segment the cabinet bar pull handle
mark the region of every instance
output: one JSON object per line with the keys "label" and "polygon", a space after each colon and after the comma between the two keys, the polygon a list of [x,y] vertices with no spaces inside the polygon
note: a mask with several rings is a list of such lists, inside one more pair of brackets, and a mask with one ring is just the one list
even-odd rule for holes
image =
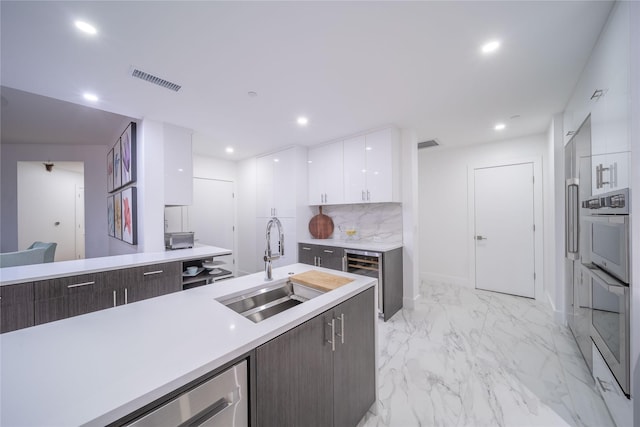
{"label": "cabinet bar pull handle", "polygon": [[152,271],[143,273],[143,276],[147,276],[152,275],[159,274],[163,273],[163,270],[155,270],[157,271]]}
{"label": "cabinet bar pull handle", "polygon": [[365,200],[365,192],[366,191],[362,190],[361,198],[364,202]]}
{"label": "cabinet bar pull handle", "polygon": [[128,290],[126,287],[124,290],[124,303],[127,304],[128,304]]}
{"label": "cabinet bar pull handle", "polygon": [[347,265],[347,259],[346,255],[342,257],[342,271],[346,272],[347,270],[348,272]]}
{"label": "cabinet bar pull handle", "polygon": [[370,201],[370,194],[369,190],[366,191],[367,197],[367,201]]}
{"label": "cabinet bar pull handle", "polygon": [[326,324],[330,326],[331,326],[331,340],[328,340],[326,341],[332,345],[332,351],[335,352],[335,318],[332,318],[331,323]]}
{"label": "cabinet bar pull handle", "polygon": [[323,252],[331,254],[335,253],[334,252],[333,250],[325,250],[327,249],[323,250]]}
{"label": "cabinet bar pull handle", "polygon": [[303,250],[307,250],[308,251],[312,249],[309,247],[302,247]]}
{"label": "cabinet bar pull handle", "polygon": [[87,281],[89,282],[77,283],[79,284],[68,285],[67,288],[70,288],[68,289],[79,287],[91,285],[95,284],[95,281]]}
{"label": "cabinet bar pull handle", "polygon": [[113,307],[116,307],[116,290],[114,290],[113,293]]}
{"label": "cabinet bar pull handle", "polygon": [[336,334],[341,338],[341,343],[344,344],[344,338],[345,340],[344,331],[344,314],[343,312],[339,318],[341,321],[341,330],[340,334]]}

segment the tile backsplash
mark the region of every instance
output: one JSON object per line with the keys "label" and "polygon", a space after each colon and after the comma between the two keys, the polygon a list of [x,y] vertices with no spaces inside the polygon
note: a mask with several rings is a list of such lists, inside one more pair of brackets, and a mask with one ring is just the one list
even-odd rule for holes
{"label": "tile backsplash", "polygon": [[376,242],[393,243],[402,241],[402,205],[398,203],[379,203],[377,204],[335,205],[323,206],[323,213],[332,218],[334,225],[334,232],[332,237],[335,239],[347,240],[348,236],[346,235],[345,230],[352,227],[357,231],[352,240]]}

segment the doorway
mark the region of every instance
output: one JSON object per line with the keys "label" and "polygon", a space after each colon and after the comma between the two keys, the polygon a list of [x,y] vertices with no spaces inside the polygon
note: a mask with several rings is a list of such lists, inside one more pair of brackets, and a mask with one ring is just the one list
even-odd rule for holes
{"label": "doorway", "polygon": [[74,162],[20,161],[17,165],[18,250],[24,250],[36,241],[57,243],[55,261],[71,260],[84,258],[84,209],[84,162]]}
{"label": "doorway", "polygon": [[[193,204],[187,207],[187,229],[194,232],[198,243],[229,249],[234,253],[234,225],[235,211],[233,182],[213,179],[193,178]],[[233,269],[235,275],[235,268],[232,255],[215,258],[226,263],[226,269]]]}
{"label": "doorway", "polygon": [[536,297],[536,248],[535,223],[536,214],[534,183],[534,162],[529,162],[477,168],[473,170],[474,191],[473,216],[475,263],[475,288],[531,298]]}

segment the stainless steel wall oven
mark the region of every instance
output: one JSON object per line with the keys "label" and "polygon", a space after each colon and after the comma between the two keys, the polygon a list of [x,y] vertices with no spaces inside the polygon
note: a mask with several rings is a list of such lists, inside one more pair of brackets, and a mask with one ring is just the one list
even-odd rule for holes
{"label": "stainless steel wall oven", "polygon": [[582,214],[587,230],[586,234],[588,250],[583,262],[590,277],[591,287],[591,338],[624,392],[629,396],[630,390],[630,340],[629,336],[630,322],[630,294],[629,287],[630,279],[629,264],[630,260],[629,229],[629,190],[625,189],[593,197],[582,202]]}

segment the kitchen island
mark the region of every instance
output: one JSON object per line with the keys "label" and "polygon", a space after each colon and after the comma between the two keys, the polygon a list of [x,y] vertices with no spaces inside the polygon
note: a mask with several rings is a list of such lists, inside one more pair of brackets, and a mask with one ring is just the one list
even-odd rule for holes
{"label": "kitchen island", "polygon": [[[255,324],[222,304],[215,299],[230,297],[265,284],[263,272],[96,312],[7,333],[0,336],[1,367],[0,376],[1,425],[16,426],[65,425],[106,425],[123,417],[251,351],[376,285],[376,279],[342,273],[302,264],[295,264],[274,269],[272,282],[285,281],[291,275],[313,270],[325,271],[355,280]],[[372,308],[370,320],[375,329],[375,316]]]}

